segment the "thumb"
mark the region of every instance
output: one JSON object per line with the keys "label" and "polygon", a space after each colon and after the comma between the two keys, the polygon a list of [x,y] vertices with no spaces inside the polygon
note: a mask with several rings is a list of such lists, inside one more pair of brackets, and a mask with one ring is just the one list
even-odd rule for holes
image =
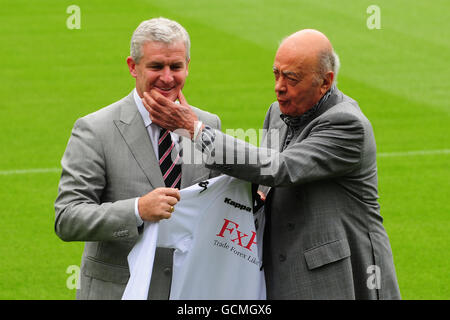
{"label": "thumb", "polygon": [[188,103],[181,90],[180,90],[178,95],[178,99],[180,102],[180,104],[185,106],[189,106]]}

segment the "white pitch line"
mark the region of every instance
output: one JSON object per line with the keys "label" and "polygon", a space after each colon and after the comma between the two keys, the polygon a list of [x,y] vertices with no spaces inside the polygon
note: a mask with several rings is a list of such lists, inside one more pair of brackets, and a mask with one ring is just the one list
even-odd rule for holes
{"label": "white pitch line", "polygon": [[[446,154],[450,154],[450,149],[442,149],[438,150],[420,150],[416,151],[396,152],[386,152],[377,154],[378,157],[392,157],[415,156],[422,156],[431,155]],[[0,175],[13,175],[22,174],[45,173],[60,173],[62,168],[34,168],[36,169],[31,169],[9,170],[4,170],[0,171]]]}
{"label": "white pitch line", "polygon": [[392,152],[378,153],[378,157],[393,157],[412,156],[418,156],[433,155],[444,154],[448,154],[450,153],[450,149],[441,149],[439,150],[420,150],[416,151],[396,152]]}
{"label": "white pitch line", "polygon": [[61,172],[61,169],[59,168],[37,168],[35,169],[30,169],[10,170],[4,170],[0,171],[0,175],[12,175],[23,174],[42,173],[52,173]]}

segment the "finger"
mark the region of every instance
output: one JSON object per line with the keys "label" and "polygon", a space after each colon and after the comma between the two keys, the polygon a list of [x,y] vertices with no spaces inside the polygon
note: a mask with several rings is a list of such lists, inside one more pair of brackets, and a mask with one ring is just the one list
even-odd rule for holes
{"label": "finger", "polygon": [[257,192],[259,195],[262,201],[265,201],[266,199],[266,195],[261,191],[257,191]]}
{"label": "finger", "polygon": [[157,115],[159,114],[152,109],[152,108],[146,101],[142,100],[143,102],[143,104],[145,108],[148,112],[150,119],[152,122],[156,123],[157,120],[155,119],[155,115]]}
{"label": "finger", "polygon": [[164,96],[156,90],[152,89],[151,91],[150,89],[150,96],[153,100],[154,101],[161,106],[166,106],[172,102],[172,101]]}
{"label": "finger", "polygon": [[142,100],[145,105],[145,103],[149,104],[151,100],[151,98],[148,92],[144,92],[143,95],[143,96]]}
{"label": "finger", "polygon": [[149,112],[155,110],[159,110],[159,105],[148,92],[144,92],[144,97],[142,100],[144,105]]}
{"label": "finger", "polygon": [[164,214],[163,212],[160,217],[162,219],[160,220],[166,219],[170,219],[172,214],[169,209],[171,208],[169,207],[165,212],[164,210]]}
{"label": "finger", "polygon": [[167,211],[170,215],[171,214],[173,213],[175,209],[174,206],[170,205],[168,205]]}
{"label": "finger", "polygon": [[151,98],[150,97],[147,92],[144,92],[144,98],[141,99],[144,106],[147,111],[151,114],[153,111],[153,109],[151,105],[153,103]]}
{"label": "finger", "polygon": [[181,90],[180,90],[178,95],[178,99],[181,105],[188,106],[189,106],[187,101]]}
{"label": "finger", "polygon": [[[160,207],[161,212],[160,210],[159,217],[161,219],[169,219],[171,216],[174,209],[174,206],[170,205],[166,203],[162,203]],[[172,209],[173,207],[173,211]]]}
{"label": "finger", "polygon": [[145,97],[145,92],[144,94],[144,99],[143,97],[142,102],[146,110],[150,113],[152,112],[152,108],[151,107],[148,103]]}
{"label": "finger", "polygon": [[164,190],[162,190],[166,196],[174,197],[175,198],[179,201],[180,199],[180,194],[178,189],[172,188],[159,188]]}
{"label": "finger", "polygon": [[175,197],[171,196],[167,196],[166,199],[167,203],[171,206],[175,206],[178,202],[180,200]]}
{"label": "finger", "polygon": [[167,111],[156,102],[147,94],[146,99],[142,99],[144,106],[149,113],[150,118],[152,122],[160,126],[161,127],[166,127],[164,126],[165,124],[161,121],[168,117],[166,113]]}

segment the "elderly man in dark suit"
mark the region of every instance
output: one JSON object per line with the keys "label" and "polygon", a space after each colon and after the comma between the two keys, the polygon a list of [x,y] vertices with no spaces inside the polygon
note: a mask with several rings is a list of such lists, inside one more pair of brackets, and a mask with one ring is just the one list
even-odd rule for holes
{"label": "elderly man in dark suit", "polygon": [[372,126],[355,101],[338,90],[335,83],[339,62],[330,42],[321,32],[314,30],[301,30],[283,40],[276,54],[273,67],[277,100],[269,108],[264,123],[267,134],[260,148],[223,134],[201,123],[193,113],[187,113],[187,102],[183,99],[181,105],[175,105],[153,90],[144,96],[144,104],[152,116],[153,121],[170,130],[182,127],[188,129],[196,120],[198,131],[192,129],[189,134],[194,138],[199,149],[205,152],[208,166],[229,175],[270,187],[265,203],[266,219],[266,230],[264,240],[264,263],[268,299],[399,299],[400,295],[388,236],[383,226],[377,199],[377,179],[376,148]]}
{"label": "elderly man in dark suit", "polygon": [[[167,131],[152,122],[142,102],[144,91],[155,90],[170,101],[176,101],[186,81],[190,59],[190,39],[185,29],[177,22],[163,18],[157,18],[142,22],[134,32],[131,41],[131,55],[126,59],[130,73],[136,80],[136,88],[124,98],[104,108],[77,120],[62,160],[62,171],[57,198],[55,202],[55,231],[60,238],[66,241],[86,241],[81,265],[80,286],[76,297],[80,299],[121,299],[130,275],[126,258],[142,232],[143,220],[154,221],[170,218],[179,197],[178,189],[183,188],[217,175],[203,165],[181,161],[181,147],[192,145],[188,139]],[[149,295],[149,299],[168,299],[171,285],[173,249],[157,248]],[[213,127],[220,129],[220,121],[217,116],[196,108],[189,108],[199,119]]]}

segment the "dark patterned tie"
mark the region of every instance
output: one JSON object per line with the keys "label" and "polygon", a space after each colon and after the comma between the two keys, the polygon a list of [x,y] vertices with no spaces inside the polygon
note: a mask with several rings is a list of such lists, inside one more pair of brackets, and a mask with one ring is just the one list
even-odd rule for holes
{"label": "dark patterned tie", "polygon": [[181,181],[181,173],[180,154],[177,153],[176,158],[172,161],[172,151],[176,150],[175,145],[171,138],[170,132],[165,129],[161,129],[159,138],[158,143],[159,159],[159,163],[161,171],[166,187],[175,188],[180,189]]}

